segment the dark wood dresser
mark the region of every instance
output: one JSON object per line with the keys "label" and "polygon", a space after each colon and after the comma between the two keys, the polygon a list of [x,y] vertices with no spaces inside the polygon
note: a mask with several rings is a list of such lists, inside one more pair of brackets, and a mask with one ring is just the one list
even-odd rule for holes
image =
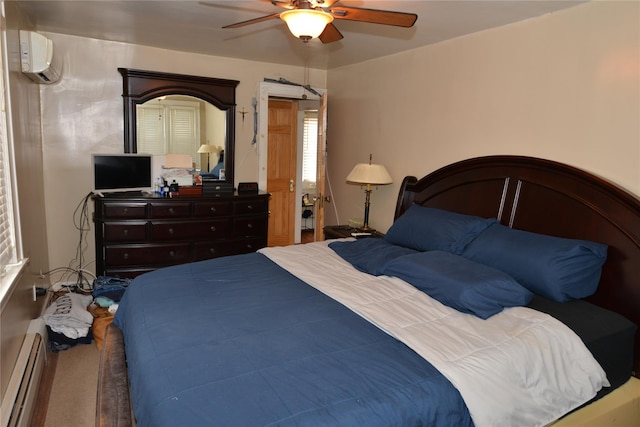
{"label": "dark wood dresser", "polygon": [[139,192],[113,193],[93,197],[96,253],[96,274],[131,278],[143,273],[167,266],[229,255],[253,252],[267,245],[268,210],[269,194],[210,196],[181,196],[173,198],[145,195]]}

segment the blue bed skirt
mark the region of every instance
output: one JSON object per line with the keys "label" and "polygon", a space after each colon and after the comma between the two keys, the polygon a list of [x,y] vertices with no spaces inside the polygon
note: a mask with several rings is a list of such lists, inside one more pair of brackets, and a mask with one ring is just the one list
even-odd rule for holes
{"label": "blue bed skirt", "polygon": [[368,426],[469,426],[474,425],[459,392],[429,363],[403,344],[340,304],[290,274],[260,254],[252,253],[166,268],[140,276],[131,283],[121,302],[114,321],[124,333],[132,401],[138,427],[183,426]]}

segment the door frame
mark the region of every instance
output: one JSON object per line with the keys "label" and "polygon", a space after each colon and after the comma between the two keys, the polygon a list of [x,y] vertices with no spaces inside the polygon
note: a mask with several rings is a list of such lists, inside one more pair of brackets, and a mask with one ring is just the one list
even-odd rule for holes
{"label": "door frame", "polygon": [[[302,87],[298,86],[268,82],[260,82],[258,89],[257,110],[258,114],[257,127],[257,143],[258,165],[258,185],[260,190],[266,191],[267,181],[267,155],[268,133],[268,102],[270,97],[276,97],[292,99],[299,99],[320,100],[320,96],[315,95],[308,91]],[[314,88],[314,90],[321,94],[327,93],[327,89],[322,89]]]}
{"label": "door frame", "polygon": [[[314,100],[321,101],[322,95],[326,95],[327,89],[322,89],[314,88],[321,96],[316,95],[299,86],[268,82],[260,82],[258,86],[258,92],[256,107],[258,115],[257,122],[257,136],[256,140],[257,144],[258,168],[258,186],[261,191],[266,191],[267,187],[268,127],[268,106],[270,97],[275,97],[296,100]],[[301,215],[298,211],[301,207],[296,207],[296,218]],[[317,214],[322,209],[317,205],[315,210]],[[323,200],[319,200],[317,204],[324,204]],[[299,188],[296,184],[296,192],[300,192]],[[321,232],[316,228],[315,233]],[[320,240],[317,235],[316,233],[316,240]],[[323,132],[325,139],[327,135]]]}

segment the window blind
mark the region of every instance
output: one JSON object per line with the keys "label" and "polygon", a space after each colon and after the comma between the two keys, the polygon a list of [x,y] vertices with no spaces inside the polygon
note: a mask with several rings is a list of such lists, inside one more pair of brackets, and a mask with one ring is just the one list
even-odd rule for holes
{"label": "window blind", "polygon": [[195,153],[199,147],[199,134],[198,130],[199,126],[197,119],[198,109],[173,105],[170,109],[170,153],[175,154],[191,154]]}
{"label": "window blind", "polygon": [[167,153],[165,131],[165,117],[164,108],[160,105],[138,105],[136,113],[137,123],[137,151],[140,153],[146,153],[154,155],[163,155]]}
{"label": "window blind", "polygon": [[166,102],[162,103],[138,105],[136,110],[137,130],[137,152],[156,155],[177,154],[186,154],[193,155],[200,146],[199,119],[200,110],[198,106],[184,105],[193,103],[178,102],[174,103]]}
{"label": "window blind", "polygon": [[317,111],[304,111],[303,128],[303,154],[302,177],[303,181],[316,182],[317,170],[317,147],[318,125],[318,116]]}
{"label": "window blind", "polygon": [[[1,107],[0,122],[0,265],[1,271],[3,274],[8,264],[12,264],[16,262],[16,248],[12,199],[10,169],[9,141],[7,136],[6,107],[4,85],[4,73],[0,71],[0,103]],[[4,64],[0,63],[0,70],[4,70]]]}

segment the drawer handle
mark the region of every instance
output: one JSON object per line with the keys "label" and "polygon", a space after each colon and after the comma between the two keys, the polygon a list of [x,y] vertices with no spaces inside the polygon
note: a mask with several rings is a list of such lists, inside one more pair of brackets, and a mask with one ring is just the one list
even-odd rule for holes
{"label": "drawer handle", "polygon": [[214,254],[216,253],[216,249],[214,248],[210,248],[209,250],[210,254]]}
{"label": "drawer handle", "polygon": [[175,253],[174,251],[170,251],[169,254],[169,255],[171,258],[175,257]]}
{"label": "drawer handle", "polygon": [[169,211],[172,215],[174,212],[174,211],[173,207],[171,207],[170,206]]}
{"label": "drawer handle", "polygon": [[174,230],[173,228],[169,228],[168,232],[170,233],[168,234],[174,234]]}
{"label": "drawer handle", "polygon": [[210,228],[210,231],[214,232],[216,231],[216,227],[212,225]]}
{"label": "drawer handle", "polygon": [[248,244],[246,245],[247,249],[253,250],[251,249],[253,249],[253,245],[252,244]]}
{"label": "drawer handle", "polygon": [[124,253],[123,255],[123,259],[126,260],[128,259],[129,255],[128,253]]}
{"label": "drawer handle", "polygon": [[216,212],[216,208],[212,206],[211,208],[210,206],[210,210],[213,214],[214,213]]}
{"label": "drawer handle", "polygon": [[124,236],[127,236],[128,234],[128,229],[124,229],[123,232]]}
{"label": "drawer handle", "polygon": [[128,208],[123,208],[123,213],[126,214],[128,213]]}
{"label": "drawer handle", "polygon": [[253,228],[253,224],[249,223],[248,222],[247,227],[248,229],[252,229]]}
{"label": "drawer handle", "polygon": [[253,208],[253,205],[249,204],[248,206],[247,204],[247,209],[250,210],[254,209]]}

